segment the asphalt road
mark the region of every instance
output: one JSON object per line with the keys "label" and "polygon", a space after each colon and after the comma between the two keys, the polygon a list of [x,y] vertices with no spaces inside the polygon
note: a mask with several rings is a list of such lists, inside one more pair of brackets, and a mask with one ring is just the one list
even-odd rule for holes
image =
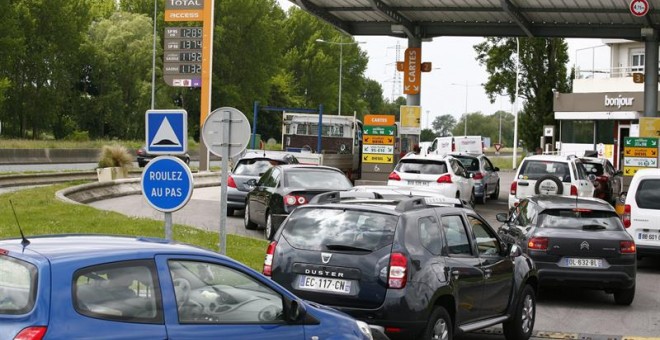
{"label": "asphalt road", "polygon": [[[636,298],[632,305],[628,307],[617,306],[614,302],[612,295],[597,291],[563,288],[542,290],[538,298],[537,318],[535,328],[536,338],[571,339],[646,339],[660,339],[660,266],[660,258],[645,258],[638,265]],[[211,231],[219,231],[220,207],[220,187],[194,189],[191,201],[182,209],[171,214],[174,222],[193,226]],[[164,220],[164,214],[155,210],[147,204],[142,196],[135,195],[96,202],[91,205],[100,209],[113,210],[127,215]],[[496,200],[489,200],[486,205],[477,205],[476,210],[496,229],[499,225],[494,214],[507,211],[507,196],[514,172],[501,172],[500,198]],[[242,219],[243,211],[238,211],[235,216],[227,218],[227,232],[235,234],[259,238],[263,238],[262,232],[245,230]],[[460,339],[501,339],[500,328],[494,328],[485,333],[467,334]]]}

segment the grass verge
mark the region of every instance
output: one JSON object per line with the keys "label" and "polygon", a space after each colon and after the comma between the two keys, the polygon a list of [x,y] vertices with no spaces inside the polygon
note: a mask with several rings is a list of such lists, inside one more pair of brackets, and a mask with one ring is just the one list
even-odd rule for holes
{"label": "grass verge", "polygon": [[[82,182],[68,183],[17,191],[0,195],[0,238],[16,238],[20,235],[9,201],[13,203],[20,225],[28,238],[32,235],[63,234],[98,234],[132,236],[164,237],[163,222],[144,218],[129,217],[115,212],[99,210],[89,206],[64,203],[55,198],[55,192],[69,186],[84,183]],[[266,241],[254,239],[233,235],[227,235],[227,255],[259,271],[262,269],[264,255],[267,245]],[[183,225],[175,224],[173,228],[173,239],[177,242],[190,244],[215,251],[217,251],[218,234]]]}

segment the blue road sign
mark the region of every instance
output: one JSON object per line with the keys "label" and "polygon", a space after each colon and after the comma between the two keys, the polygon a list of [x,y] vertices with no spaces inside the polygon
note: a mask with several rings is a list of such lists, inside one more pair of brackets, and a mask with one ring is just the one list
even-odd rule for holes
{"label": "blue road sign", "polygon": [[148,163],[143,172],[141,180],[143,194],[149,204],[157,210],[164,212],[172,212],[180,209],[188,202],[192,194],[194,185],[191,171],[185,163],[178,158],[170,156],[159,156]]}
{"label": "blue road sign", "polygon": [[187,112],[184,110],[148,110],[145,115],[146,129],[145,127],[146,147],[146,151],[151,154],[184,154],[187,150]]}

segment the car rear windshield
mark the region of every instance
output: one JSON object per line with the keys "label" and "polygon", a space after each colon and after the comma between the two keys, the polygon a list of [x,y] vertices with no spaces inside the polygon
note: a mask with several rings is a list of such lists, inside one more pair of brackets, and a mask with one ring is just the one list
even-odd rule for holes
{"label": "car rear windshield", "polygon": [[338,190],[346,190],[352,188],[352,183],[348,180],[344,174],[338,171],[330,170],[307,168],[301,168],[298,170],[290,170],[285,173],[285,177],[284,186],[291,187],[308,189],[319,188],[332,188]]}
{"label": "car rear windshield", "polygon": [[32,264],[7,256],[0,256],[0,314],[18,315],[27,313],[34,307],[37,288],[37,268]]}
{"label": "car rear windshield", "polygon": [[635,198],[637,204],[639,208],[646,209],[653,209],[660,210],[660,179],[646,179],[641,181],[640,181]]}
{"label": "car rear windshield", "polygon": [[260,176],[273,166],[277,165],[284,164],[283,162],[275,160],[267,159],[244,159],[240,160],[233,171],[233,174],[237,175],[254,176]]}
{"label": "car rear windshield", "polygon": [[443,161],[438,161],[419,159],[412,159],[408,160],[401,160],[396,167],[395,170],[402,173],[429,174],[443,174],[448,172],[446,163]]}
{"label": "car rear windshield", "polygon": [[329,209],[316,208],[312,209],[298,209],[292,213],[284,227],[282,235],[289,243],[293,247],[297,249],[320,251],[347,251],[370,252],[391,244],[393,240],[397,222],[397,216],[368,211],[339,209]]}
{"label": "car rear windshield", "polygon": [[536,160],[532,160],[528,161],[524,161],[521,167],[519,175],[519,179],[536,180],[542,177],[550,175],[558,177],[563,182],[571,182],[571,180],[568,163],[564,162],[544,161]]}
{"label": "car rear windshield", "polygon": [[455,155],[453,157],[459,160],[465,168],[469,171],[478,171],[480,170],[478,158],[474,157],[461,156]]}
{"label": "car rear windshield", "polygon": [[624,230],[619,217],[614,211],[593,210],[576,208],[577,209],[550,209],[542,211],[539,215],[539,227],[544,228],[573,229],[596,230]]}

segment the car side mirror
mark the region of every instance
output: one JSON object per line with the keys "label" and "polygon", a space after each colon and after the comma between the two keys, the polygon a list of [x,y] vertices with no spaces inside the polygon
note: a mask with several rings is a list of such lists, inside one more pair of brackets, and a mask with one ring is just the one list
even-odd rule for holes
{"label": "car side mirror", "polygon": [[496,216],[496,220],[499,222],[505,223],[508,222],[508,214],[506,213],[497,213]]}
{"label": "car side mirror", "polygon": [[285,320],[289,323],[296,323],[303,319],[306,311],[304,307],[298,300],[285,298]]}
{"label": "car side mirror", "polygon": [[494,167],[493,171],[498,172],[500,171],[500,168],[498,167]]}
{"label": "car side mirror", "polygon": [[512,244],[509,249],[509,256],[512,257],[518,257],[522,255],[522,251],[520,247],[516,244]]}

